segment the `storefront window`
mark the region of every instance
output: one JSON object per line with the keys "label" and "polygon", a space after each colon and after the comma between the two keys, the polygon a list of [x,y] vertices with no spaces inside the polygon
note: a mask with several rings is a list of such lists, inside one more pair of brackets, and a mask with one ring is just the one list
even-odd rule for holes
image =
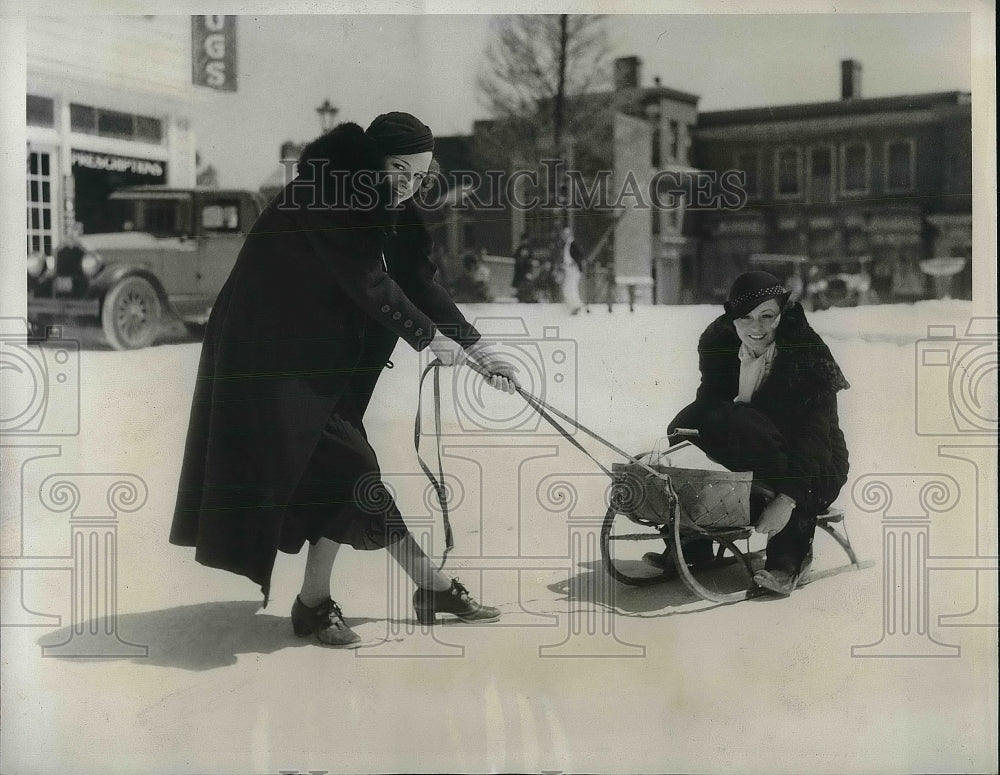
{"label": "storefront window", "polygon": [[105,137],[129,140],[134,138],[134,126],[133,115],[112,111],[100,110],[98,114],[98,134]]}
{"label": "storefront window", "polygon": [[142,116],[135,116],[136,122],[135,127],[137,140],[156,143],[162,142],[162,122],[158,119]]}
{"label": "storefront window", "polygon": [[71,122],[71,131],[88,134],[97,134],[97,112],[95,108],[75,104],[71,104],[70,108]]}
{"label": "storefront window", "polygon": [[26,122],[28,126],[50,127],[54,127],[54,100],[49,98],[32,95],[26,95]]}
{"label": "storefront window", "polygon": [[71,131],[80,133],[97,135],[110,138],[160,144],[163,138],[162,121],[157,118],[101,109],[83,105],[71,104],[70,108],[71,118]]}

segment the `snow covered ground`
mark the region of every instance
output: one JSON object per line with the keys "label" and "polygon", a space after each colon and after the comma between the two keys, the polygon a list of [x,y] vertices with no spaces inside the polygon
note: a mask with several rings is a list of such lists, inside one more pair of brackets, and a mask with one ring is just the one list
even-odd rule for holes
{"label": "snow covered ground", "polygon": [[[996,438],[977,431],[996,426],[996,341],[968,332],[972,304],[956,301],[827,311],[809,315],[853,383],[840,405],[853,471],[841,497],[854,547],[874,567],[817,581],[784,600],[755,600],[722,607],[696,599],[678,582],[636,589],[607,584],[594,548],[609,481],[594,464],[542,425],[536,431],[520,397],[482,391],[470,372],[444,373],[445,469],[454,486],[456,548],[446,568],[506,615],[496,625],[417,628],[408,604],[410,590],[383,553],[342,552],[334,572],[335,596],[366,645],[355,652],[333,651],[293,636],[287,619],[305,556],[278,555],[270,606],[259,611],[259,590],[247,580],[195,564],[192,551],[166,543],[200,345],[175,332],[144,352],[113,353],[86,332],[79,358],[80,434],[16,439],[3,452],[3,772],[8,773],[155,773],[649,771],[781,773],[993,772],[997,771]],[[631,453],[650,449],[697,387],[696,337],[719,310],[709,307],[599,308],[572,318],[556,306],[468,305],[483,331],[506,335],[525,364],[526,387]],[[440,552],[441,530],[411,443],[420,357],[401,345],[380,384],[366,425],[387,479],[412,527]],[[102,529],[117,542],[80,546],[116,560],[89,563],[74,584],[70,528],[97,529],[79,518],[113,514],[108,502],[119,504],[117,521]],[[830,539],[816,538],[817,568],[841,565],[845,557]],[[120,478],[137,486],[137,500],[108,498],[108,487]],[[70,509],[53,481],[73,481],[82,500]],[[105,604],[118,611],[108,636],[93,617]],[[45,421],[72,423],[73,401],[65,399]],[[619,458],[579,437],[606,466]]]}

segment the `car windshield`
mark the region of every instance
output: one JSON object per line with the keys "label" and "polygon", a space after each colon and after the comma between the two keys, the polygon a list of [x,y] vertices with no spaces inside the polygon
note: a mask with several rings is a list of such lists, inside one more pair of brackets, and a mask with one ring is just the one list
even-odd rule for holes
{"label": "car windshield", "polygon": [[190,229],[187,225],[188,215],[190,208],[188,203],[181,200],[171,199],[162,199],[116,200],[109,201],[111,208],[112,230],[119,232],[135,231],[148,233],[161,237],[181,236],[190,233]]}

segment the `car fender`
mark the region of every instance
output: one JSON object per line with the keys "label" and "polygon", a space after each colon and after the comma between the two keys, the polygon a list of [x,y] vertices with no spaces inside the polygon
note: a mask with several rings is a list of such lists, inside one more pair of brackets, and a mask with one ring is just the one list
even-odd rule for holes
{"label": "car fender", "polygon": [[91,282],[88,289],[88,297],[100,299],[102,309],[106,295],[112,287],[122,280],[128,277],[141,277],[149,282],[156,291],[165,309],[171,309],[167,296],[159,280],[154,273],[143,267],[139,267],[122,264],[115,264],[101,271]]}

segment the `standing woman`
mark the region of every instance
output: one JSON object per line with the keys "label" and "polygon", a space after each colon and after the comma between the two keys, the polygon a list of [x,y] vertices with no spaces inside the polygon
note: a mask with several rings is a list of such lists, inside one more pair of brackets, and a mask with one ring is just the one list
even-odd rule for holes
{"label": "standing woman", "polygon": [[561,244],[562,288],[563,300],[572,315],[577,315],[584,303],[581,296],[580,286],[583,275],[583,254],[569,227],[564,227],[561,233]]}
{"label": "standing woman", "polygon": [[377,458],[367,439],[363,419],[380,374],[401,337],[415,350],[427,348],[448,367],[472,358],[489,373],[492,387],[514,393],[514,367],[494,353],[435,280],[436,268],[430,260],[431,241],[411,201],[429,171],[434,143],[431,130],[410,114],[395,112],[378,116],[367,129],[345,122],[308,145],[300,156],[297,177],[272,201],[251,229],[230,277],[215,303],[205,334],[170,540],[174,544],[195,547],[197,562],[243,575],[260,585],[267,605],[276,552],[297,553],[310,542],[302,587],[291,611],[296,635],[315,634],[323,644],[351,647],[359,643],[330,594],[331,569],[341,543],[363,551],[386,548],[417,586],[413,603],[419,621],[431,623],[438,613],[450,613],[465,621],[496,621],[501,612],[475,602],[463,585],[438,571],[414,540],[381,478]]}
{"label": "standing woman", "polygon": [[[779,595],[789,595],[803,579],[811,560],[811,545],[818,517],[835,499],[848,478],[849,460],[844,435],[839,425],[837,392],[850,387],[828,347],[808,323],[802,308],[774,276],[761,270],[738,276],[731,289],[723,313],[702,333],[698,345],[701,380],[695,401],[681,411],[669,426],[670,433],[679,428],[698,429],[700,435],[692,440],[712,458],[732,471],[753,471],[755,485],[775,494],[765,505],[752,498],[751,511],[757,532],[768,535],[765,567],[753,577],[758,586]],[[695,561],[711,558],[711,545],[696,544],[689,556]],[[653,555],[647,560],[663,567],[667,561],[663,555]]]}

